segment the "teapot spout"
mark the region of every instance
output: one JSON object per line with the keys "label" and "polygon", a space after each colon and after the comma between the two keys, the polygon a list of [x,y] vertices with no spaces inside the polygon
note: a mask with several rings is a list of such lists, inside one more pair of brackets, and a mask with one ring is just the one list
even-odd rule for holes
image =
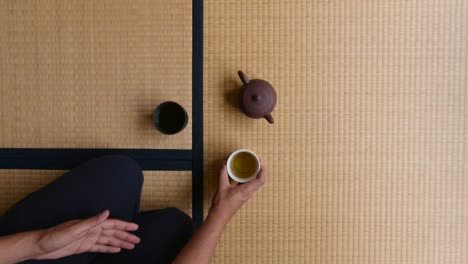
{"label": "teapot spout", "polygon": [[265,117],[266,120],[271,124],[275,123],[274,122],[274,120],[271,114],[267,114]]}
{"label": "teapot spout", "polygon": [[244,85],[249,83],[249,79],[245,74],[245,73],[239,70],[238,73],[239,76]]}

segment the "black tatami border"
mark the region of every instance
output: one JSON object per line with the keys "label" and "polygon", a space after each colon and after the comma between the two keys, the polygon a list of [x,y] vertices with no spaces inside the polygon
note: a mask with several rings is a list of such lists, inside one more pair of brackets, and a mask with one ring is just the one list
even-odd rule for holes
{"label": "black tatami border", "polygon": [[203,153],[204,153],[203,146],[203,0],[193,0],[192,5],[192,89],[192,152],[193,156],[192,161],[192,201],[193,219],[197,228],[203,223]]}
{"label": "black tatami border", "polygon": [[160,170],[164,171],[171,170],[190,171],[192,168],[192,150],[160,149],[155,150],[149,149],[82,149],[24,148],[5,148],[0,150],[0,169],[32,169],[55,170],[69,170],[81,164],[86,161],[102,156],[115,154],[128,156],[137,161],[143,170]]}

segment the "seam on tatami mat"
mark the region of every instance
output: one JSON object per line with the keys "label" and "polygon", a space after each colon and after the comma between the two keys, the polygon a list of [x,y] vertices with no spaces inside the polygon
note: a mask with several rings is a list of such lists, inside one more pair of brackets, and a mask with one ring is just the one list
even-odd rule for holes
{"label": "seam on tatami mat", "polygon": [[192,150],[164,149],[64,149],[60,148],[56,149],[48,148],[0,148],[0,169],[41,169],[62,170],[71,169],[90,159],[102,156],[116,154],[125,155],[130,157],[137,161],[143,170],[160,170],[165,171],[169,170],[180,171],[190,171],[192,168]]}
{"label": "seam on tatami mat", "polygon": [[192,161],[192,201],[193,219],[196,227],[199,227],[203,222],[203,0],[193,0],[192,5],[192,101],[192,115],[193,119],[192,124],[192,152],[193,156]]}

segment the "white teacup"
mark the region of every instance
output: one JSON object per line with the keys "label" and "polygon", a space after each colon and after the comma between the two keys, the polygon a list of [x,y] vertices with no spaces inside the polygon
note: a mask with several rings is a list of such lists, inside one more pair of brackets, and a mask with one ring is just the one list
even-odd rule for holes
{"label": "white teacup", "polygon": [[256,178],[260,170],[260,160],[258,156],[252,151],[248,149],[240,149],[233,152],[229,157],[227,161],[227,168],[228,174],[230,178],[237,182],[241,183],[245,183],[250,181]]}

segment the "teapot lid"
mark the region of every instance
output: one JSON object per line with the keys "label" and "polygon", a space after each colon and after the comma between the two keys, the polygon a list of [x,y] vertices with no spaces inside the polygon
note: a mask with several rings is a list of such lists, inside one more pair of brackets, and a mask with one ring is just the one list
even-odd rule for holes
{"label": "teapot lid", "polygon": [[243,85],[241,96],[241,101],[242,107],[247,115],[254,118],[262,118],[271,113],[276,105],[277,96],[275,91],[271,84],[266,81],[258,79],[254,79]]}

